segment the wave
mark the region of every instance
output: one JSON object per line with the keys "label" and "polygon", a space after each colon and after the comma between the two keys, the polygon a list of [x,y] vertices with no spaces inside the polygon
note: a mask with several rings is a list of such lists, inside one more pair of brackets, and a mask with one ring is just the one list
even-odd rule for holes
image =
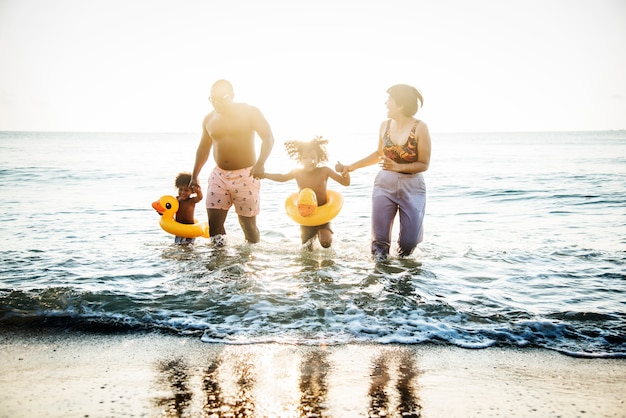
{"label": "wave", "polygon": [[[398,344],[447,344],[465,348],[508,347],[540,347],[575,356],[626,358],[626,315],[617,313],[577,312],[572,311],[551,313],[542,317],[523,311],[514,311],[483,315],[476,310],[455,308],[435,295],[408,295],[404,287],[413,286],[410,278],[406,277],[382,284],[387,292],[368,292],[351,303],[309,298],[296,301],[290,305],[266,298],[246,303],[245,296],[238,298],[232,295],[225,300],[212,300],[207,296],[193,291],[161,297],[150,302],[148,296],[142,299],[115,292],[82,292],[73,288],[54,288],[26,291],[0,290],[0,326],[30,329],[49,328],[106,333],[155,331],[200,338],[207,343],[250,344],[275,342],[305,345],[363,343]],[[320,288],[319,293],[328,293]]]}

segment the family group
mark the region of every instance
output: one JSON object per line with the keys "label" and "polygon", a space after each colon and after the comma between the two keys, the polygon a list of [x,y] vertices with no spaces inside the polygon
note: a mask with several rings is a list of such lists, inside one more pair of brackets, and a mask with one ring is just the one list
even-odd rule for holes
{"label": "family group", "polygon": [[[395,217],[399,216],[399,231],[397,255],[403,257],[410,255],[423,238],[423,227],[426,199],[426,189],[423,174],[429,167],[431,151],[431,140],[428,128],[424,121],[414,117],[424,102],[420,90],[406,84],[397,84],[387,90],[387,117],[381,122],[378,134],[378,148],[352,164],[337,163],[334,170],[328,166],[327,140],[319,136],[309,141],[287,141],[285,145],[288,155],[299,163],[297,167],[286,173],[266,173],[264,166],[274,146],[274,139],[270,125],[258,107],[236,101],[232,84],[226,80],[218,80],[212,86],[209,99],[214,109],[203,120],[201,138],[196,153],[193,171],[180,173],[175,180],[179,208],[176,214],[176,221],[183,224],[194,224],[194,205],[204,199],[206,203],[210,239],[214,245],[224,245],[226,232],[224,225],[230,208],[234,207],[247,243],[260,242],[260,233],[255,219],[260,212],[260,189],[261,179],[283,182],[295,179],[299,190],[310,189],[314,191],[317,207],[324,207],[328,200],[327,182],[329,178],[345,186],[350,186],[350,171],[377,164],[381,167],[373,183],[371,222],[372,231],[371,252],[376,260],[386,259],[390,253],[392,228]],[[317,239],[323,248],[332,245],[332,231],[329,221],[319,225],[301,225],[301,242],[309,246]],[[202,192],[198,177],[212,150],[216,165],[209,176],[206,197]],[[255,148],[256,136],[262,141],[258,157]],[[176,237],[178,243],[193,242],[191,238]]]}

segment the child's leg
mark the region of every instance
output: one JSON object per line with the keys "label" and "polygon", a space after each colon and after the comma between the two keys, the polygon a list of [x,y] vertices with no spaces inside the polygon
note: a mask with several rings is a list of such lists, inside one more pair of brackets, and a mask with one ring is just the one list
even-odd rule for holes
{"label": "child's leg", "polygon": [[318,227],[314,226],[305,226],[301,225],[300,227],[301,231],[301,240],[302,244],[306,244],[308,242],[312,239],[316,237]]}
{"label": "child's leg", "polygon": [[175,236],[175,244],[184,245],[194,244],[195,240],[195,238],[190,238]]}
{"label": "child's leg", "polygon": [[326,224],[318,227],[319,228],[318,233],[318,239],[320,243],[320,245],[324,248],[329,248],[332,244],[332,231],[330,228],[330,224]]}

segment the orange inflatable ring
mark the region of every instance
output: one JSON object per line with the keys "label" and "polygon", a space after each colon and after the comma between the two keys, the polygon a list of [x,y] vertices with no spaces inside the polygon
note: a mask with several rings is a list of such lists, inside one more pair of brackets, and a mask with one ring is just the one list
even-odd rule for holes
{"label": "orange inflatable ring", "polygon": [[298,207],[299,199],[301,192],[297,192],[288,196],[285,202],[285,209],[288,216],[297,223],[304,226],[317,226],[325,224],[337,216],[341,209],[343,204],[343,198],[340,193],[332,190],[327,190],[327,202],[322,206],[317,207],[313,212],[313,213],[307,216],[302,216]]}
{"label": "orange inflatable ring", "polygon": [[207,222],[198,222],[196,218],[194,224],[186,224],[180,223],[175,220],[175,215],[179,207],[179,202],[174,196],[166,195],[161,197],[158,201],[153,202],[152,206],[161,216],[159,224],[163,230],[176,236],[188,238],[204,237],[209,239],[209,228]]}

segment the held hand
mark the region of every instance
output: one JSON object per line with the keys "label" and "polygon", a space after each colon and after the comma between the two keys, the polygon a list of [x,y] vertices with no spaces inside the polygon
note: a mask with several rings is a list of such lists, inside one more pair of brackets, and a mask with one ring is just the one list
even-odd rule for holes
{"label": "held hand", "polygon": [[348,167],[339,162],[337,162],[335,166],[335,171],[343,176],[347,175],[349,172]]}
{"label": "held hand", "polygon": [[253,166],[250,172],[250,174],[253,178],[258,179],[263,179],[264,177],[265,172],[264,167],[263,165],[256,165],[254,166]]}
{"label": "held hand", "polygon": [[188,185],[192,191],[195,191],[194,188],[197,187],[199,188],[200,187],[198,182],[197,179],[192,177]]}

